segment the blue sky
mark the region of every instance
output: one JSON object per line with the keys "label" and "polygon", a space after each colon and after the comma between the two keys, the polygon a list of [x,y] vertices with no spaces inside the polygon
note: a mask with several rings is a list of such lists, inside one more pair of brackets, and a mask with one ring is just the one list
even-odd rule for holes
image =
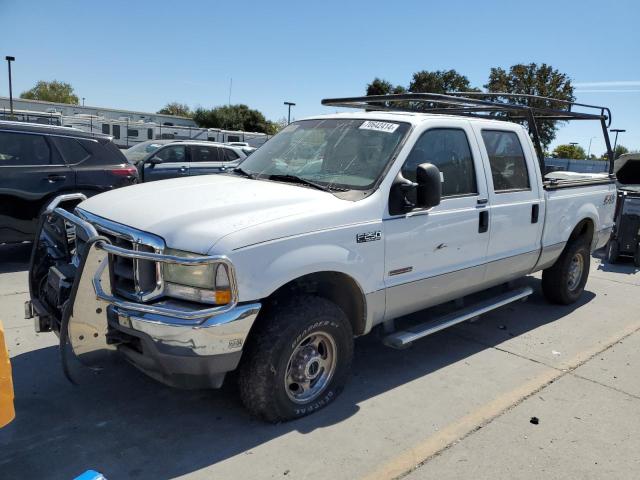
{"label": "blue sky", "polygon": [[[568,74],[575,84],[578,101],[611,106],[614,127],[628,129],[618,141],[632,149],[640,149],[640,3],[630,0],[608,1],[517,1],[485,0],[481,2],[404,1],[236,2],[190,1],[57,1],[0,0],[0,55],[14,55],[14,94],[19,94],[40,80],[56,79],[70,82],[88,105],[155,111],[171,100],[206,107],[228,103],[230,81],[233,77],[232,103],[245,103],[264,112],[273,121],[286,115],[285,100],[296,102],[292,115],[297,118],[332,111],[320,105],[321,98],[362,94],[367,83],[377,76],[406,86],[415,70],[455,69],[468,76],[474,86],[484,85],[491,67],[543,61]],[[595,136],[591,150],[599,154],[605,149],[596,125],[575,123],[561,128],[555,143],[577,141],[587,149],[590,137]],[[0,73],[0,95],[8,95],[6,75]]]}

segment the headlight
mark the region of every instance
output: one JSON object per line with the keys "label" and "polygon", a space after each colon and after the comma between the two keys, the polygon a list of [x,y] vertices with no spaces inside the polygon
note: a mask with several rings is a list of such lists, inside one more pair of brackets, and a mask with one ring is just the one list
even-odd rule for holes
{"label": "headlight", "polygon": [[[168,296],[193,301],[221,305],[231,303],[231,288],[229,274],[226,264],[216,263],[197,265],[182,265],[164,263],[163,268],[163,275],[165,283],[165,291]],[[165,254],[188,258],[198,257],[199,255],[172,249],[165,249]]]}

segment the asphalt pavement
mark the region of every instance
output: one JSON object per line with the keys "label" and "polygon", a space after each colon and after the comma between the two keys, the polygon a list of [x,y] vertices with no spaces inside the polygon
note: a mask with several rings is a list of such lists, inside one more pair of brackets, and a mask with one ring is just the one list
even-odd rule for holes
{"label": "asphalt pavement", "polygon": [[[353,377],[342,395],[330,407],[297,421],[271,426],[249,416],[241,406],[232,380],[219,391],[182,391],[160,385],[122,361],[97,374],[73,365],[79,385],[72,385],[63,377],[55,334],[34,334],[32,320],[23,320],[23,304],[27,297],[26,273],[29,245],[0,246],[0,318],[4,325],[13,368],[17,415],[14,422],[0,431],[0,479],[70,479],[90,468],[104,473],[108,479],[248,479],[465,478],[486,479],[634,478],[640,468],[640,303],[640,272],[630,263],[612,266],[594,258],[585,294],[577,304],[567,307],[549,306],[541,295],[539,275],[522,280],[536,290],[527,303],[517,303],[419,341],[404,351],[385,347],[373,334],[356,340]],[[415,318],[427,318],[432,312],[415,313]]]}

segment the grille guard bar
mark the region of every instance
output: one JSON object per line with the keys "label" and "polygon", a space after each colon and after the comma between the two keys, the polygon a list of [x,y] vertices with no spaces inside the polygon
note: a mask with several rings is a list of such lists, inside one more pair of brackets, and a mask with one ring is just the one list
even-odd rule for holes
{"label": "grille guard bar", "polygon": [[[63,203],[75,200],[85,200],[86,196],[78,193],[58,196],[52,201],[44,212],[43,217],[55,215],[59,216],[82,231],[88,243],[95,243],[94,247],[109,254],[134,259],[151,261],[161,263],[187,265],[222,264],[226,266],[230,284],[231,300],[228,304],[201,309],[194,310],[173,308],[165,306],[140,303],[123,299],[110,293],[111,287],[104,288],[102,284],[103,274],[108,262],[104,262],[93,275],[92,281],[96,296],[101,300],[127,310],[170,317],[190,323],[199,323],[210,317],[222,314],[234,308],[238,303],[238,290],[234,267],[228,257],[221,255],[190,257],[181,257],[158,253],[129,250],[114,245],[98,233],[96,229],[92,224],[59,206]],[[88,250],[80,252],[80,256],[87,256]]]}

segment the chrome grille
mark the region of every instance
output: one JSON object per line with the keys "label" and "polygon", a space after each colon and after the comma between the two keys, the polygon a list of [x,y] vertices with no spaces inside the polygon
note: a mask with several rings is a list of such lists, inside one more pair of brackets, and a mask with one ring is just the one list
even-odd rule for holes
{"label": "chrome grille", "polygon": [[[125,298],[140,301],[146,301],[155,299],[163,295],[163,288],[162,269],[158,262],[147,260],[132,259],[116,255],[110,254],[109,259],[110,278],[113,292]],[[127,250],[160,253],[164,250],[164,243],[161,238],[97,217],[86,212],[80,212],[96,229],[100,235],[106,237],[113,245]]]}

